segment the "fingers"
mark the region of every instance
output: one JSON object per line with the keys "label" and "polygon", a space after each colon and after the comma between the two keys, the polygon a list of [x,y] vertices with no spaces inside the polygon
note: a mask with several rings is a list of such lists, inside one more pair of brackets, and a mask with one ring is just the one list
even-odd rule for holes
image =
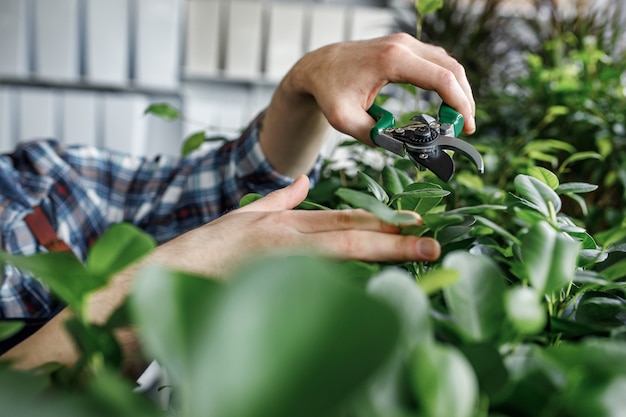
{"label": "fingers", "polygon": [[266,196],[252,203],[237,210],[239,212],[262,211],[266,211],[289,210],[295,207],[305,199],[309,190],[309,178],[305,175],[300,175],[295,179],[293,183],[286,187],[272,192]]}
{"label": "fingers", "polygon": [[[302,233],[316,233],[332,231],[358,230],[365,231],[374,231],[384,233],[396,234],[400,232],[400,228],[384,222],[374,215],[363,210],[359,209],[355,210],[312,211],[296,211],[292,213],[293,227]],[[421,224],[421,218],[416,212],[406,211],[415,217],[415,225]]]}
{"label": "fingers", "polygon": [[334,128],[373,146],[369,133],[375,122],[373,118],[367,114],[367,110],[382,87],[388,83],[407,83],[428,90],[436,91],[443,101],[463,115],[465,122],[463,131],[470,135],[476,128],[474,115],[476,107],[472,91],[463,66],[451,56],[443,48],[421,42],[408,34],[396,34],[381,38],[344,45],[339,57],[332,55],[336,59],[346,59],[343,66],[335,65],[343,69],[352,66],[348,79],[340,74],[332,73],[326,77],[332,85],[332,94],[319,87],[313,94],[325,115]]}
{"label": "fingers", "polygon": [[370,231],[344,231],[342,232],[329,232],[317,235],[314,246],[324,255],[344,259],[351,259],[369,262],[400,262],[423,261],[434,261],[441,255],[441,247],[435,239],[379,233]]}
{"label": "fingers", "polygon": [[443,48],[421,42],[412,38],[408,43],[413,54],[405,56],[405,65],[398,68],[402,72],[398,75],[407,82],[429,90],[436,91],[444,101],[464,116],[465,122],[464,131],[469,134],[473,133],[476,127],[474,118],[475,112],[475,103],[471,87],[467,78],[464,67],[452,57]]}

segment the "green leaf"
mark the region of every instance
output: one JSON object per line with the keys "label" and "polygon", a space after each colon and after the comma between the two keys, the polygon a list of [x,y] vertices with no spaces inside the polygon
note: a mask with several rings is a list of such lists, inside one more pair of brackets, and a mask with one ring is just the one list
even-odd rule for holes
{"label": "green leaf", "polygon": [[552,190],[556,190],[559,185],[559,181],[557,176],[552,172],[542,167],[535,166],[528,169],[528,174],[533,177],[541,181],[545,184],[549,186]]}
{"label": "green leaf", "polygon": [[399,334],[399,320],[386,304],[373,299],[362,290],[342,281],[341,269],[334,264],[317,259],[293,256],[262,259],[239,271],[219,293],[212,293],[204,280],[191,284],[191,280],[163,273],[142,275],[137,279],[134,293],[135,309],[141,325],[141,331],[155,357],[165,364],[182,363],[185,373],[176,372],[176,382],[184,385],[179,401],[184,415],[195,416],[207,415],[236,417],[311,416],[327,415],[355,393],[358,387],[378,369],[394,348]]}
{"label": "green leaf", "polygon": [[86,260],[86,268],[89,273],[96,277],[102,277],[102,282],[107,283],[109,278],[137,261],[148,254],[156,247],[156,243],[152,237],[137,227],[127,223],[121,223],[113,225],[107,229],[103,235],[98,238],[90,250]]}
{"label": "green leaf", "polygon": [[450,215],[450,212],[446,212],[443,214],[428,214],[422,216],[423,225],[434,231],[436,231],[448,226],[466,221],[466,217],[459,215]]}
{"label": "green leaf", "polygon": [[450,192],[442,189],[439,185],[430,183],[413,183],[405,188],[403,192],[394,195],[390,203],[398,202],[405,209],[417,212],[421,214],[425,214],[433,208],[439,205],[444,197],[448,196]]}
{"label": "green leaf", "polygon": [[0,340],[4,340],[12,336],[20,331],[24,326],[24,322],[18,321],[0,321]]}
{"label": "green leaf", "polygon": [[507,317],[509,321],[517,332],[524,335],[530,335],[538,333],[545,328],[547,321],[547,308],[541,301],[541,296],[534,288],[530,287],[515,286],[507,289],[505,296],[505,309]]}
{"label": "green leaf", "polygon": [[500,333],[502,326],[502,317],[504,313],[503,297],[505,288],[503,274],[499,269],[489,258],[458,251],[448,254],[442,261],[443,268],[455,270],[460,274],[459,281],[443,289],[444,297],[452,317],[470,340],[478,342],[492,340]]}
{"label": "green leaf", "polygon": [[459,347],[459,349],[464,355],[471,365],[478,380],[478,384],[481,392],[487,395],[493,400],[504,391],[508,389],[507,381],[509,377],[507,369],[505,367],[501,356],[496,345],[489,343],[480,343],[476,344],[466,344]]}
{"label": "green leaf", "polygon": [[364,181],[368,189],[374,197],[384,204],[387,204],[389,201],[389,197],[384,189],[372,178],[366,174],[362,172],[358,172],[359,178]]}
{"label": "green leaf", "polygon": [[420,342],[431,340],[433,336],[430,318],[430,301],[424,292],[407,272],[396,268],[387,268],[370,280],[367,287],[367,292],[376,298],[388,304],[390,308],[396,312],[401,322],[401,338],[403,346],[407,349],[412,349]]}
{"label": "green leaf", "polygon": [[[33,417],[39,415],[51,415],[45,412],[49,411],[50,405],[45,401],[41,401],[41,399],[51,387],[51,382],[48,376],[41,373],[19,371],[15,369],[10,368],[8,363],[2,363],[0,366],[0,385],[2,388],[0,391],[0,401],[2,404],[2,412],[8,416],[24,416]],[[42,414],[38,414],[32,410],[39,408]],[[44,404],[49,407],[44,411]],[[76,415],[72,415],[71,417],[76,417]],[[38,405],[42,405],[41,409]]]}
{"label": "green leaf", "polygon": [[43,280],[58,297],[76,312],[82,312],[84,303],[90,293],[106,284],[101,277],[95,277],[89,274],[83,265],[73,254],[62,252],[43,253],[27,256],[10,255],[4,252],[0,252],[0,259],[13,265],[21,271],[26,271]]}
{"label": "green leaf", "polygon": [[515,188],[522,198],[526,199],[529,202],[539,211],[547,217],[550,218],[553,213],[550,207],[550,205],[557,214],[561,208],[561,201],[558,195],[548,186],[539,180],[527,175],[517,175],[514,181]]}
{"label": "green leaf", "polygon": [[455,283],[459,280],[460,274],[455,270],[440,268],[431,270],[419,279],[419,285],[427,295],[431,295]]}
{"label": "green leaf", "polygon": [[527,277],[534,288],[541,294],[549,294],[564,287],[574,280],[580,243],[569,236],[559,233],[546,222],[539,222],[531,227],[527,234],[522,238],[521,254]]}
{"label": "green leaf", "polygon": [[145,110],[144,114],[151,114],[161,118],[167,121],[173,121],[180,118],[181,116],[180,112],[168,103],[156,103],[151,105]]}
{"label": "green leaf", "polygon": [[136,278],[129,304],[129,308],[141,335],[145,347],[171,374],[174,379],[182,384],[181,388],[187,393],[190,376],[196,371],[197,361],[201,360],[203,346],[200,345],[201,333],[206,331],[207,321],[214,307],[214,303],[223,288],[215,280],[201,279],[193,275],[180,272],[171,272],[160,267],[148,267],[142,269]]}
{"label": "green leaf", "polygon": [[475,415],[479,395],[478,382],[473,369],[464,355],[453,347],[434,343],[424,343],[415,350],[411,367],[411,377],[415,396],[419,405],[421,415],[428,417],[470,417]]}
{"label": "green leaf", "polygon": [[600,232],[595,235],[596,240],[601,244],[603,248],[607,249],[616,244],[622,241],[626,240],[626,227],[619,226],[614,228]]}
{"label": "green leaf", "polygon": [[79,350],[85,354],[87,358],[91,358],[95,356],[110,368],[115,369],[121,366],[123,358],[122,350],[113,333],[107,329],[93,324],[87,324],[76,318],[70,318],[65,321],[65,326],[72,337]]}
{"label": "green leaf", "polygon": [[519,239],[505,229],[490,220],[480,216],[475,216],[476,221],[482,224],[490,229],[495,233],[503,237],[508,241],[514,244],[519,244]]}
{"label": "green leaf", "polygon": [[327,207],[317,203],[313,202],[308,199],[306,199],[296,206],[296,209],[311,210],[331,210],[331,209]]}
{"label": "green leaf", "polygon": [[574,153],[576,149],[571,143],[564,141],[552,139],[539,139],[528,143],[524,147],[523,152],[526,153],[538,152],[539,153],[555,152],[562,151],[570,153]]}
{"label": "green leaf", "polygon": [[556,190],[557,194],[565,194],[576,193],[576,194],[593,192],[598,189],[597,185],[579,182],[573,182],[567,183],[560,184]]}
{"label": "green leaf", "polygon": [[239,207],[243,207],[248,205],[264,197],[263,196],[263,195],[255,193],[248,193],[241,198],[239,203]]}
{"label": "green leaf", "polygon": [[574,162],[592,159],[597,160],[601,160],[603,159],[602,155],[596,152],[586,151],[588,152],[579,152],[572,155],[565,160],[561,165],[559,169],[560,172],[564,171],[567,166]]}
{"label": "green leaf", "polygon": [[408,225],[415,224],[416,220],[414,216],[408,213],[404,213],[393,210],[375,198],[367,194],[347,188],[340,188],[334,193],[340,198],[355,208],[362,208],[372,213],[382,220],[388,223],[398,225]]}
{"label": "green leaf", "polygon": [[446,215],[478,215],[476,214],[484,215],[486,211],[490,210],[499,211],[503,211],[507,209],[507,206],[503,205],[485,204],[480,204],[480,205],[461,207],[446,211]]}
{"label": "green leaf", "polygon": [[397,169],[386,164],[383,168],[382,175],[383,185],[386,190],[392,195],[394,195],[402,192],[404,188]]}
{"label": "green leaf", "polygon": [[442,0],[415,0],[415,6],[417,11],[419,15],[424,16],[435,12],[443,7],[444,1]]}
{"label": "green leaf", "polygon": [[188,137],[184,139],[181,151],[181,156],[185,156],[189,154],[200,147],[206,140],[206,136],[204,131],[199,131],[189,135]]}
{"label": "green leaf", "polygon": [[609,281],[616,281],[626,277],[626,259],[618,262],[602,270],[600,273],[603,278]]}
{"label": "green leaf", "polygon": [[611,328],[613,327],[617,328],[626,325],[626,300],[618,295],[601,291],[586,291],[580,298],[576,308],[575,318],[576,322]]}

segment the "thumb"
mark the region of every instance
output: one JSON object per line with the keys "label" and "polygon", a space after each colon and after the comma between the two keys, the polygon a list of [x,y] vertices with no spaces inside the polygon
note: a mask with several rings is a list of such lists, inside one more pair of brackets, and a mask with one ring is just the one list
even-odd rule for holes
{"label": "thumb", "polygon": [[252,211],[267,211],[288,210],[294,208],[306,198],[309,190],[309,178],[305,175],[300,175],[295,179],[293,183],[286,187],[272,192],[260,199],[239,209],[239,211],[247,212]]}

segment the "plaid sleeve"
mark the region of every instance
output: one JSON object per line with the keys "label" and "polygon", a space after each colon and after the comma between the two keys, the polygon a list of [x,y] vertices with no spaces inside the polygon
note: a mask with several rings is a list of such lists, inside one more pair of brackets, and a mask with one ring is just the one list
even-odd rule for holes
{"label": "plaid sleeve", "polygon": [[[81,147],[69,148],[66,157],[71,166],[76,168],[78,175],[76,179],[91,197],[98,199],[98,206],[104,208],[108,223],[126,221],[137,225],[152,235],[160,242],[168,240],[184,232],[207,222],[238,206],[240,198],[251,192],[264,194],[290,184],[294,179],[280,174],[268,162],[258,141],[258,132],[263,115],[255,119],[242,135],[235,140],[217,144],[208,142],[184,158],[163,156],[151,159],[131,157],[123,154]],[[313,181],[317,178],[320,163],[310,174]]]}

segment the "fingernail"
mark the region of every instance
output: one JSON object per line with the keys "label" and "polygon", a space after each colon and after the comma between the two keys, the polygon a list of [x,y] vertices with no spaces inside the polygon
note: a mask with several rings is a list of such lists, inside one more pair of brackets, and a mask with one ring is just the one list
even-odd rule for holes
{"label": "fingernail", "polygon": [[441,252],[441,248],[439,242],[433,239],[424,238],[417,241],[417,250],[420,257],[426,259],[433,260],[438,258]]}

